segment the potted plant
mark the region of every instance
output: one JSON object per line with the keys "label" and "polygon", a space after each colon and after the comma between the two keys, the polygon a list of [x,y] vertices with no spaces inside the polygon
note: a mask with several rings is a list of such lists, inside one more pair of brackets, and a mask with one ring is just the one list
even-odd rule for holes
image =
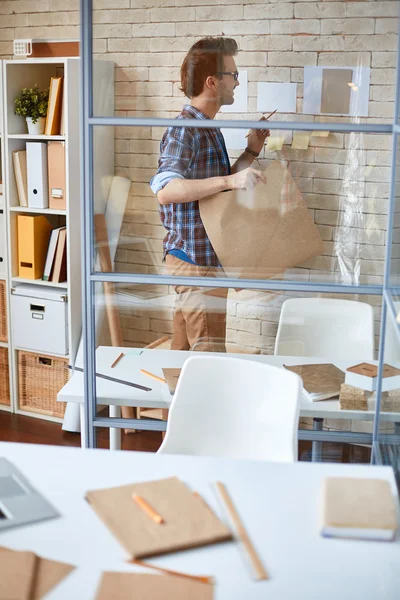
{"label": "potted plant", "polygon": [[49,89],[42,90],[41,91],[36,83],[33,88],[23,88],[19,96],[14,99],[14,110],[15,114],[25,117],[26,119],[28,129],[28,133],[38,135],[44,133],[45,125],[45,118],[47,113],[49,93]]}

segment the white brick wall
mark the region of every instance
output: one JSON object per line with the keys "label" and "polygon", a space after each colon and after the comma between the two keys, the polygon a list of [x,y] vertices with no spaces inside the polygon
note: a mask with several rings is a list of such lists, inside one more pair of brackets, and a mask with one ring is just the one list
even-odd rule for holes
{"label": "white brick wall", "polygon": [[[200,37],[206,35],[234,36],[240,47],[237,65],[248,70],[250,111],[256,111],[257,81],[298,82],[298,111],[302,108],[303,67],[315,65],[338,66],[371,66],[369,122],[390,122],[393,115],[397,38],[397,1],[361,1],[218,0],[94,0],[94,51],[97,57],[115,62],[116,105],[117,115],[175,117],[180,110],[183,100],[179,87],[181,63],[189,47]],[[382,135],[351,136],[338,133],[325,138],[311,138],[308,151],[295,151],[285,144],[281,153],[268,153],[260,159],[263,168],[276,156],[288,160],[290,169],[314,218],[325,244],[325,254],[306,263],[305,268],[291,270],[291,275],[315,281],[340,280],[337,252],[340,245],[345,264],[351,269],[360,266],[360,282],[379,283],[382,279],[391,159],[391,137]],[[117,127],[116,132],[115,171],[133,178],[117,258],[117,268],[125,272],[155,273],[163,269],[161,249],[165,232],[160,223],[157,203],[147,183],[157,168],[159,142],[164,128],[137,127]],[[11,58],[13,38],[79,37],[79,0],[1,0],[0,5],[0,58]],[[257,347],[263,352],[272,352],[281,305],[286,295],[231,291],[229,296],[228,341],[251,350]],[[143,345],[171,331],[174,299],[173,290],[164,286],[142,287],[152,298],[123,314],[124,336],[127,343]],[[347,193],[356,193],[355,210],[349,214]],[[336,117],[317,117],[315,121],[332,122]],[[309,118],[298,112],[295,118],[300,121]],[[293,120],[293,115],[280,115],[281,120]],[[259,113],[248,115],[257,119]]]}

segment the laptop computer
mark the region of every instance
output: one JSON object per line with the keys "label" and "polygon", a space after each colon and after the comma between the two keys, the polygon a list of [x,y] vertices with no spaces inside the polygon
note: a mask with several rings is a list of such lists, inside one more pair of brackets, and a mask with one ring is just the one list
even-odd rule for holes
{"label": "laptop computer", "polygon": [[29,482],[15,466],[6,459],[0,457],[0,531],[10,528],[25,525],[29,523],[37,522],[60,516],[47,500],[33,488]]}

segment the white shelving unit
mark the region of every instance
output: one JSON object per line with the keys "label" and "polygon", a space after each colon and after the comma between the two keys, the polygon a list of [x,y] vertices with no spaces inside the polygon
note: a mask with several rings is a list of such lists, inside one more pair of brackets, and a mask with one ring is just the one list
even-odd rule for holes
{"label": "white shelving unit", "polygon": [[[3,192],[0,196],[0,281],[5,285],[7,333],[7,341],[0,341],[0,349],[7,349],[9,366],[8,373],[1,369],[0,376],[4,378],[0,389],[4,390],[6,386],[6,379],[11,385],[12,377],[12,373],[9,343],[11,330],[9,315],[9,295],[8,262],[7,225],[6,193],[5,170],[5,145],[4,122],[3,95],[3,61],[0,61],[0,168],[3,187]],[[0,410],[8,411],[12,411],[11,388],[9,398],[0,398]],[[2,404],[8,400],[9,404]]]}
{"label": "white shelving unit", "polygon": [[[13,345],[11,323],[17,316],[12,314],[11,291],[19,285],[28,283],[39,286],[63,289],[68,299],[68,329],[69,355],[63,357],[73,362],[79,346],[81,335],[81,241],[79,111],[79,58],[69,58],[46,58],[3,61],[2,74],[3,89],[1,94],[3,126],[1,130],[3,181],[4,192],[3,199],[6,235],[6,266],[4,278],[7,283],[8,323],[8,341],[10,372],[10,388],[11,404],[10,408],[0,405],[0,409],[11,410],[17,413],[59,422],[59,418],[19,409],[18,351],[36,352],[31,348],[18,348]],[[21,207],[19,203],[12,158],[13,151],[25,149],[26,141],[41,141],[60,140],[65,142],[66,178],[66,210],[58,210]],[[46,216],[53,227],[67,226],[67,282],[57,283],[18,277],[18,256],[17,215],[22,214],[40,214]],[[49,87],[51,76],[64,76],[64,97],[63,104],[65,135],[28,135],[24,118],[14,114],[14,99],[24,87],[32,87],[36,84],[42,89]],[[107,145],[102,146],[105,157],[98,157],[97,175],[101,189],[108,193],[107,185],[114,173],[114,128],[107,128]],[[100,84],[111,87],[111,93],[106,96],[114,100],[114,63],[98,61],[96,65],[94,77],[100,79]],[[107,106],[108,114],[113,114],[114,106]],[[49,352],[55,359],[61,356]],[[47,355],[42,350],[40,354]]]}

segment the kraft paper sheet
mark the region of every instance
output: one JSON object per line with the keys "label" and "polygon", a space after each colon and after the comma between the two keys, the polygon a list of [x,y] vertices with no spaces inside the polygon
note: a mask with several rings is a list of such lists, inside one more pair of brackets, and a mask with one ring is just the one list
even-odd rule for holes
{"label": "kraft paper sheet", "polygon": [[[133,558],[143,558],[223,541],[231,539],[231,532],[206,505],[202,499],[198,497],[181,481],[176,477],[87,492],[86,498],[99,517],[107,526]],[[132,499],[133,492],[141,497],[165,520],[163,524],[156,524]]]}
{"label": "kraft paper sheet", "polygon": [[249,278],[272,278],[282,274],[286,269],[301,265],[301,263],[322,253],[324,249],[321,237],[294,181],[286,167],[278,159],[269,165],[265,172],[267,184],[260,183],[252,191],[240,190],[223,192],[199,201],[201,218],[214,249],[228,277]]}
{"label": "kraft paper sheet", "polygon": [[190,580],[178,577],[136,573],[116,572],[104,572],[100,585],[96,600],[109,600],[113,598],[120,600],[130,600],[134,599],[141,600],[213,600],[213,585]]}

